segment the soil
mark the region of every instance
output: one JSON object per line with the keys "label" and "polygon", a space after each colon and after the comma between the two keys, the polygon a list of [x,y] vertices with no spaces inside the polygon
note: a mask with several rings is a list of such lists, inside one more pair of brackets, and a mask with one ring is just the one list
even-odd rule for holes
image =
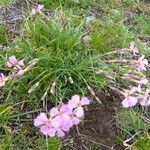
{"label": "soil", "polygon": [[104,92],[100,92],[98,95],[103,104],[100,104],[96,102],[93,102],[89,107],[88,105],[87,109],[85,113],[85,118],[81,124],[77,127],[71,130],[63,141],[64,148],[63,146],[62,150],[88,150],[93,149],[93,147],[97,150],[122,150],[123,148],[117,145],[116,140],[117,135],[119,135],[119,131],[116,125],[115,118],[116,112],[119,108],[121,104],[121,101],[119,97],[115,93],[111,91],[106,91],[109,93]]}

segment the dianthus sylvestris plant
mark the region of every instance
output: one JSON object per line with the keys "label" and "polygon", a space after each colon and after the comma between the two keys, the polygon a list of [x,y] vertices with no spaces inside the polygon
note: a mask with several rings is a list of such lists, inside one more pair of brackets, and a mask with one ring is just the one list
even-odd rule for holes
{"label": "dianthus sylvestris plant", "polygon": [[79,124],[84,115],[84,106],[88,105],[90,104],[90,100],[86,97],[82,97],[81,100],[79,95],[74,95],[68,102],[67,104],[62,104],[58,107],[53,107],[47,114],[42,112],[35,118],[34,122],[34,126],[39,127],[40,130],[42,134],[47,135],[51,137],[57,136],[59,137],[63,137],[65,134],[65,132],[69,131],[71,127],[72,127]]}
{"label": "dianthus sylvestris plant", "polygon": [[129,73],[125,74],[121,77],[121,79],[126,80],[128,80],[130,83],[131,84],[128,90],[126,89],[121,89],[121,87],[120,86],[120,90],[115,88],[115,90],[121,93],[125,97],[123,101],[122,102],[123,107],[128,108],[128,107],[132,107],[136,105],[138,103],[142,106],[149,106],[150,104],[150,89],[147,88],[147,85],[149,81],[147,77],[145,76],[143,72],[146,71],[147,71],[148,61],[145,57],[144,55],[140,56],[136,55],[139,53],[137,46],[136,48],[134,41],[130,43],[130,48],[128,49],[126,48],[114,51],[117,53],[126,53],[132,51],[134,56],[138,57],[136,60],[136,58],[131,60],[130,59],[116,60],[109,60],[105,62],[114,63],[123,63],[127,66],[130,67]]}
{"label": "dianthus sylvestris plant", "polygon": [[24,64],[24,60],[17,60],[16,56],[10,56],[7,61],[6,67],[10,68],[10,72],[8,76],[4,77],[6,76],[2,73],[0,73],[0,87],[3,87],[5,85],[6,81],[13,80],[11,79],[17,78],[22,76],[29,70],[37,63],[37,59],[33,59],[32,61],[28,62],[28,64],[26,65]]}

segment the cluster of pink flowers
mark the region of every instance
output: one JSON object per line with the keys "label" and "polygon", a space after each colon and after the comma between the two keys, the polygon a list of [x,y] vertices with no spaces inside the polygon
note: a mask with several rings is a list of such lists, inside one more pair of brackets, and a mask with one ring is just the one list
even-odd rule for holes
{"label": "cluster of pink flowers", "polygon": [[57,136],[59,137],[63,137],[65,134],[65,132],[69,131],[72,126],[77,125],[79,124],[84,115],[84,112],[83,107],[90,104],[90,100],[86,97],[82,97],[81,100],[79,95],[74,95],[68,102],[67,104],[62,104],[58,107],[55,107],[50,110],[47,114],[42,112],[35,118],[34,122],[34,126],[39,127],[42,134],[47,135],[51,137]]}
{"label": "cluster of pink flowers", "polygon": [[25,72],[26,72],[30,69],[36,64],[37,60],[38,59],[33,59],[33,60],[29,62],[27,66],[25,66],[24,61],[25,60],[17,60],[16,56],[10,56],[7,61],[7,62],[6,66],[11,69],[12,69],[10,74],[6,77],[5,76],[3,73],[0,73],[0,87],[3,87],[5,85],[6,81],[10,80],[16,77],[19,77],[25,74]]}
{"label": "cluster of pink flowers", "polygon": [[[125,77],[123,78],[125,79],[133,81],[134,79],[134,81],[139,84],[137,86],[133,86],[129,89],[131,90],[125,90],[124,94],[125,98],[122,102],[123,107],[128,108],[128,107],[132,107],[134,106],[139,102],[141,106],[149,106],[150,104],[150,89],[147,89],[146,86],[148,83],[149,82],[146,76],[139,72],[142,72],[147,70],[146,66],[148,66],[148,62],[144,55],[141,56],[141,58],[140,56],[136,62],[136,64],[135,68],[137,68],[136,70],[129,74]],[[130,48],[133,52],[133,53],[135,56],[138,52],[138,48],[136,47],[134,42],[131,42],[130,47]],[[138,75],[140,75],[142,74],[142,76],[140,80]]]}
{"label": "cluster of pink flowers", "polygon": [[25,67],[24,60],[20,60],[19,62],[15,56],[10,56],[8,59],[7,63],[7,67],[9,68],[13,68],[15,70],[19,70],[16,74],[16,76],[20,76],[24,75],[25,71],[23,69],[24,65]]}
{"label": "cluster of pink flowers", "polygon": [[41,13],[41,11],[44,7],[44,5],[39,4],[37,7],[37,8],[32,9],[32,15],[37,15],[35,14]]}
{"label": "cluster of pink flowers", "polygon": [[144,84],[145,86],[148,82],[148,79],[146,77],[142,77],[142,79],[138,82],[138,86],[134,86],[130,88],[132,89],[128,90],[125,90],[124,97],[125,95],[125,99],[122,102],[123,107],[128,108],[128,107],[132,107],[134,106],[139,102],[141,106],[149,106],[150,104],[150,89],[144,88]]}

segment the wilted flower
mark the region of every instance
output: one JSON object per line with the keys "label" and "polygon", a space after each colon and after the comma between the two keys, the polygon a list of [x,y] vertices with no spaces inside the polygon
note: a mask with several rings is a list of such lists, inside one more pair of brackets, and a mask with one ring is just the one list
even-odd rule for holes
{"label": "wilted flower", "polygon": [[142,106],[149,106],[150,104],[150,94],[149,96],[150,92],[150,89],[147,89],[144,94],[144,95],[139,98],[140,100],[141,107]]}
{"label": "wilted flower", "polygon": [[38,62],[38,59],[36,58],[32,60],[28,63],[28,67],[31,68]]}
{"label": "wilted flower", "polygon": [[44,5],[39,4],[36,9],[32,9],[32,15],[34,15],[41,12],[41,11],[44,7]]}
{"label": "wilted flower", "polygon": [[31,93],[38,87],[40,83],[38,82],[34,84],[28,91],[28,93]]}
{"label": "wilted flower", "polygon": [[148,62],[147,59],[144,59],[145,56],[143,54],[140,58],[139,56],[138,63],[138,70],[139,72],[144,71],[146,71],[147,70],[145,66],[145,65],[148,66]]}
{"label": "wilted flower", "polygon": [[52,86],[51,87],[50,92],[53,96],[55,93],[56,82],[53,82]]}
{"label": "wilted flower", "polygon": [[18,61],[15,56],[11,56],[8,58],[7,67],[12,68],[12,67],[16,67],[20,69],[23,67],[24,67],[24,63],[23,60]]}
{"label": "wilted flower", "polygon": [[6,79],[3,73],[0,73],[0,87],[3,87],[5,85]]}

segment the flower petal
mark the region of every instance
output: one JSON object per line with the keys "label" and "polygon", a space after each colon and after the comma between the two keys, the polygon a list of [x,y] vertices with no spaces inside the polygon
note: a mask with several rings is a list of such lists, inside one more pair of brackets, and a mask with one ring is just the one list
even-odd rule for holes
{"label": "flower petal", "polygon": [[36,9],[32,9],[32,13],[31,11],[32,15],[34,15],[38,12],[37,11]]}
{"label": "flower petal", "polygon": [[44,5],[39,4],[37,8],[37,10],[38,12],[42,10],[44,7]]}
{"label": "flower petal", "polygon": [[50,128],[47,134],[51,137],[54,137],[56,133],[56,130],[54,128]]}
{"label": "flower petal", "polygon": [[24,75],[25,73],[25,71],[23,70],[19,70],[17,74],[16,73],[16,77],[19,77]]}
{"label": "flower petal", "polygon": [[18,63],[20,67],[24,67],[24,61],[22,60],[21,59]]}
{"label": "flower petal", "polygon": [[59,113],[58,108],[55,107],[51,109],[50,112],[50,116],[53,117],[57,116]]}
{"label": "flower petal", "polygon": [[40,126],[40,130],[44,135],[48,135],[48,133],[50,129],[50,127],[48,126],[42,126],[41,128]]}
{"label": "flower petal", "polygon": [[40,113],[39,117],[38,115],[37,117],[34,121],[34,126],[38,126],[43,125],[47,120],[48,122],[48,119],[45,113]]}
{"label": "flower petal", "polygon": [[69,100],[68,105],[68,107],[72,109],[77,107],[77,105],[80,101],[80,96],[79,95],[76,95],[72,96],[71,100]]}
{"label": "flower petal", "polygon": [[13,65],[9,62],[8,61],[6,66],[9,68],[13,67]]}
{"label": "flower petal", "polygon": [[134,97],[129,96],[129,97],[124,99],[122,102],[123,107],[124,107],[126,108],[131,107],[136,105],[138,100]]}
{"label": "flower petal", "polygon": [[78,125],[80,123],[80,119],[76,117],[73,117],[72,121],[74,125]]}
{"label": "flower petal", "polygon": [[86,97],[82,97],[81,102],[82,107],[84,105],[89,105],[90,104],[90,100]]}
{"label": "flower petal", "polygon": [[58,137],[63,137],[65,134],[62,130],[58,130],[57,133]]}
{"label": "flower petal", "polygon": [[10,56],[8,60],[9,60],[9,62],[13,64],[13,65],[17,63],[17,60],[15,56]]}
{"label": "flower petal", "polygon": [[77,107],[75,111],[76,117],[81,118],[84,116],[84,112],[82,107],[78,107],[78,109]]}

